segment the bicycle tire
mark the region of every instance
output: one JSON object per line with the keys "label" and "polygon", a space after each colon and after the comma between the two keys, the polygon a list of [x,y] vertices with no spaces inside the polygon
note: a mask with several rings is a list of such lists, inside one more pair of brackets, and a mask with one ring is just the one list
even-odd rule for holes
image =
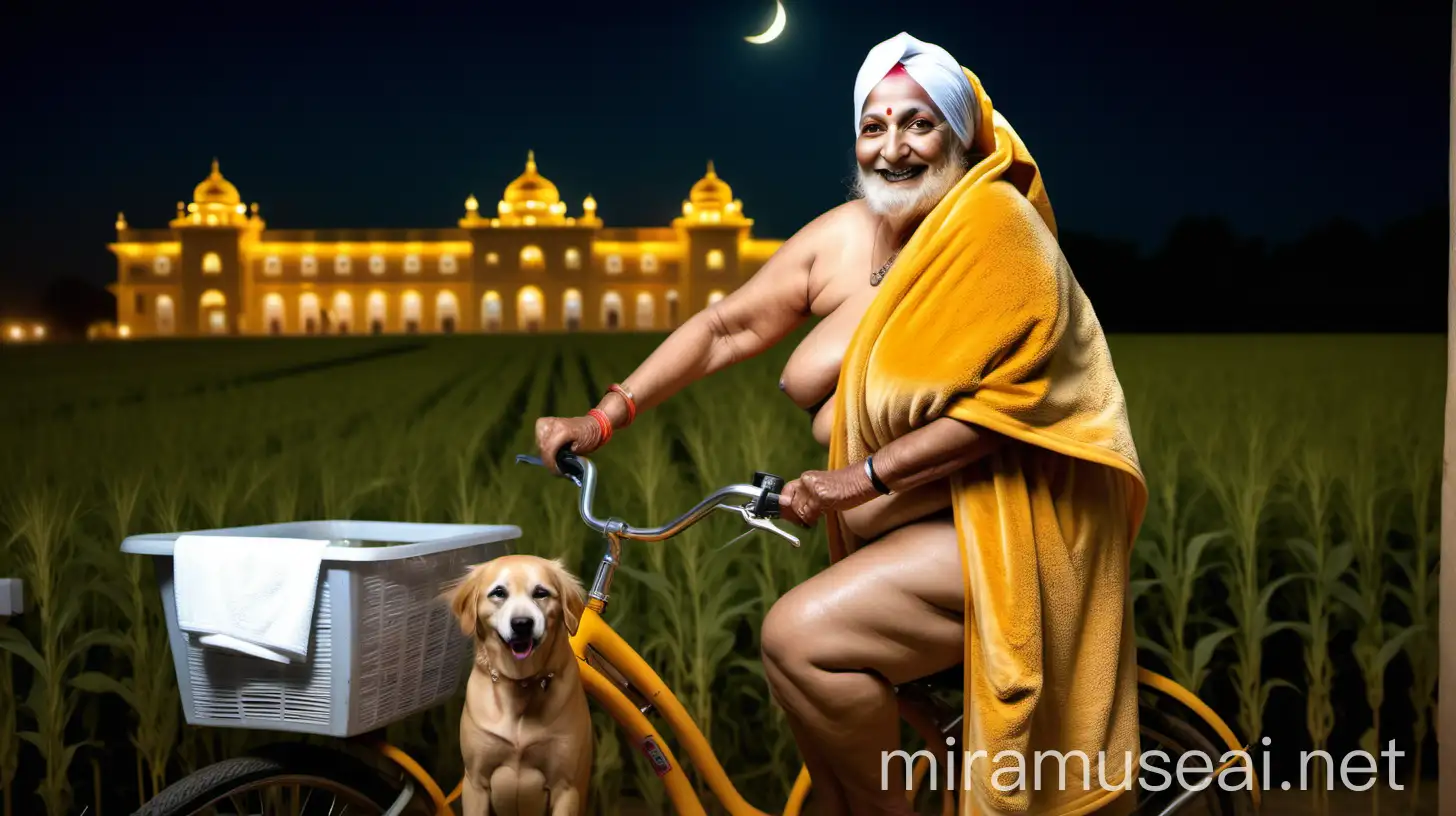
{"label": "bicycle tire", "polygon": [[199,769],[164,789],[135,812],[132,816],[188,816],[236,794],[252,790],[270,782],[301,780],[323,784],[359,804],[367,804],[382,814],[392,805],[402,788],[402,784],[390,783],[381,772],[352,755],[333,749],[299,743],[272,745],[245,756],[227,759]]}
{"label": "bicycle tire", "polygon": [[[1153,730],[1164,740],[1179,747],[1183,753],[1196,750],[1216,762],[1222,753],[1206,735],[1186,720],[1140,700],[1139,705],[1140,730],[1145,734]],[[1209,809],[1223,816],[1235,816],[1236,808],[1232,792],[1215,782],[1193,800],[1212,796],[1213,804]],[[1141,804],[1135,812],[1139,814],[1145,812]]]}

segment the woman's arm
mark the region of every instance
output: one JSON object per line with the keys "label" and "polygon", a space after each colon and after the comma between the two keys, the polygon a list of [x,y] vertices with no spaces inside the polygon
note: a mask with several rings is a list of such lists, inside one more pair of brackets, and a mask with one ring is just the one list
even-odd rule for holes
{"label": "woman's arm", "polygon": [[[894,493],[903,492],[947,476],[989,454],[1006,440],[1001,435],[951,417],[943,416],[889,443],[872,456],[875,476]],[[791,521],[810,527],[824,512],[844,510],[859,506],[881,495],[865,470],[863,461],[832,471],[810,471],[786,485],[781,495],[782,514]]]}
{"label": "woman's arm", "polygon": [[[766,351],[810,317],[810,277],[816,250],[839,223],[836,210],[821,216],[795,234],[744,284],[713,305],[693,315],[665,339],[621,384],[631,393],[638,412],[653,408],[695,381]],[[543,417],[536,421],[537,450],[549,468],[555,473],[555,455],[564,446],[578,453],[589,453],[602,445],[604,434],[594,418],[586,415],[574,417]],[[630,422],[628,403],[622,396],[611,390],[602,395],[596,407],[605,415],[612,429],[620,429]]]}
{"label": "woman's arm", "polygon": [[[713,305],[694,314],[663,341],[622,383],[633,395],[638,412],[654,408],[695,381],[763,353],[803,323],[810,315],[810,275],[817,247],[821,245],[826,233],[836,229],[837,211],[830,211],[811,222],[787,240],[749,280]],[[614,392],[607,392],[597,405],[618,429],[628,421],[627,402]]]}

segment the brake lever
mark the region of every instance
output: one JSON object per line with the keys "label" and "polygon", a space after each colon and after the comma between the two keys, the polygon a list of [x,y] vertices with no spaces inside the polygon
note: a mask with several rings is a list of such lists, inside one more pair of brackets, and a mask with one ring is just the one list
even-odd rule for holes
{"label": "brake lever", "polygon": [[[788,540],[796,548],[801,546],[799,539],[790,533],[780,528],[769,519],[755,515],[751,511],[751,504],[728,507],[728,508],[739,512],[743,517],[746,523],[752,527],[776,534]],[[747,530],[734,541],[752,532],[752,530]]]}

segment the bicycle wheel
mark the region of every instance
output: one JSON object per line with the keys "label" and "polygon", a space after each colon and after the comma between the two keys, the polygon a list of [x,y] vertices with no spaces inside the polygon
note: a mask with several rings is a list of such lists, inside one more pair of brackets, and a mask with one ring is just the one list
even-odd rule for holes
{"label": "bicycle wheel", "polygon": [[[1201,731],[1185,719],[1140,699],[1139,708],[1140,734],[1152,743],[1152,748],[1144,744],[1144,751],[1161,750],[1169,756],[1169,766],[1175,766],[1180,756],[1193,751],[1217,763],[1223,752]],[[1233,793],[1214,782],[1190,800],[1182,804],[1175,812],[1181,814],[1207,813],[1213,816],[1235,816],[1236,811]],[[1183,791],[1174,783],[1164,790],[1140,797],[1134,816],[1159,814]],[[1149,793],[1138,789],[1139,794]]]}
{"label": "bicycle wheel", "polygon": [[[187,816],[204,811],[220,814],[266,814],[283,813],[299,816],[311,814],[382,814],[396,802],[404,782],[388,780],[381,771],[342,751],[300,743],[273,745],[246,756],[225,760],[201,769],[169,786],[137,811],[134,816]],[[411,803],[418,803],[422,798],[416,794]]]}

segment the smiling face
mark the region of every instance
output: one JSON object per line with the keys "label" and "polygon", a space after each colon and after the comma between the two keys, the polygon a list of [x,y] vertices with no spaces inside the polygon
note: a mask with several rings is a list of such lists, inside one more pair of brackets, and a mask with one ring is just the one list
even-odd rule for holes
{"label": "smiling face", "polygon": [[464,633],[474,637],[496,668],[511,676],[527,675],[539,669],[541,661],[532,659],[550,652],[557,640],[566,637],[564,630],[574,630],[582,609],[584,600],[579,582],[565,570],[561,562],[532,556],[514,555],[499,557],[475,568],[452,593],[452,608]]}
{"label": "smiling face", "polygon": [[858,174],[856,191],[876,214],[899,217],[922,217],[930,211],[961,177],[967,168],[967,152],[942,114],[922,87],[897,66],[867,95],[855,145]]}

